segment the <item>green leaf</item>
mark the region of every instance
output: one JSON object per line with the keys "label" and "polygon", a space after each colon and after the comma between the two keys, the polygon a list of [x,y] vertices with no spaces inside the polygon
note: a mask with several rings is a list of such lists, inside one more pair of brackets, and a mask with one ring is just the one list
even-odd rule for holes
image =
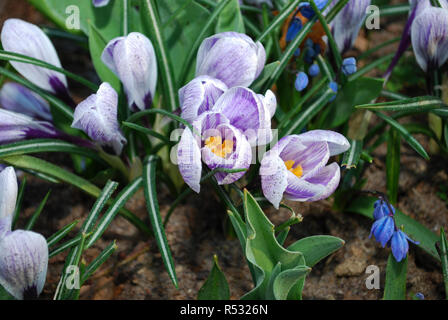
{"label": "green leaf", "polygon": [[[245,29],[243,19],[240,8],[239,0],[231,0],[224,8],[220,14],[217,21],[215,29],[215,33],[219,33],[223,32],[232,31],[241,33],[245,33]],[[220,1],[226,1],[222,0]]]}
{"label": "green leaf", "polygon": [[214,257],[214,263],[211,271],[207,279],[204,284],[199,291],[197,299],[200,300],[230,300],[230,292],[228,284],[224,274],[220,268],[218,263],[218,259],[216,255]]}
{"label": "green leaf", "polygon": [[166,236],[160,213],[158,199],[157,200],[156,175],[156,165],[157,157],[150,156],[145,162],[143,170],[143,181],[144,191],[147,209],[153,230],[157,243],[160,252],[167,271],[174,285],[178,288],[178,282],[174,263],[169,245]]}
{"label": "green leaf", "polygon": [[436,97],[424,96],[420,97],[395,101],[380,103],[371,104],[357,105],[356,108],[363,109],[387,111],[397,111],[418,112],[422,112],[444,107],[445,105],[443,101]]}
{"label": "green leaf", "polygon": [[15,298],[11,295],[0,285],[0,301],[7,300],[15,300]]}
{"label": "green leaf", "polygon": [[320,261],[341,248],[345,244],[344,240],[336,237],[323,235],[313,236],[301,239],[294,243],[289,246],[287,250],[301,252],[305,259],[307,266],[312,267]]}
{"label": "green leaf", "polygon": [[22,206],[23,201],[24,193],[26,186],[27,180],[25,175],[19,187],[17,199],[15,209],[13,214],[13,218],[12,222],[11,229],[15,229],[15,225],[19,217]]}
{"label": "green leaf", "polygon": [[39,205],[38,207],[32,216],[29,220],[24,229],[27,230],[32,230],[32,229],[34,225],[41,213],[46,204],[49,197],[51,193],[51,189],[50,191],[48,191],[46,195]]}
{"label": "green leaf", "polygon": [[443,228],[441,228],[440,231],[440,235],[439,248],[438,252],[440,256],[442,264],[442,271],[445,289],[446,300],[447,299],[448,301],[448,243],[445,232]]}
{"label": "green leaf", "polygon": [[349,169],[356,168],[361,156],[363,145],[363,141],[350,139],[350,148],[346,153],[345,151],[344,156],[342,162],[341,167],[346,167],[344,168]]}
{"label": "green leaf", "polygon": [[262,72],[253,84],[251,85],[251,89],[256,92],[262,91],[261,90],[263,86],[272,74],[277,67],[278,69],[278,67],[280,63],[279,61],[275,61],[265,66],[265,67]]}
{"label": "green leaf", "polygon": [[281,272],[275,279],[273,285],[273,289],[274,295],[277,300],[286,300],[294,286],[298,281],[306,277],[306,276],[311,270],[311,268],[304,266],[298,266],[298,267]]}
{"label": "green leaf", "polygon": [[399,176],[400,172],[400,152],[401,142],[399,133],[396,130],[392,129],[388,133],[387,144],[386,167],[386,177],[387,193],[390,203],[396,206],[398,199]]}
{"label": "green leaf", "polygon": [[384,79],[369,78],[365,77],[350,81],[347,82],[327,110],[329,110],[326,116],[325,127],[333,128],[341,125],[348,121],[351,115],[355,110],[355,106],[362,104],[368,103],[377,98],[379,95],[383,86]]}
{"label": "green leaf", "polygon": [[[396,209],[395,218],[398,227],[404,226],[404,232],[410,236],[410,238],[419,242],[419,246],[435,258],[440,261],[440,257],[435,248],[435,244],[440,237],[413,219]],[[345,210],[349,212],[357,213],[369,218],[373,219],[374,202],[379,199],[372,197],[357,197]]]}
{"label": "green leaf", "polygon": [[82,275],[81,284],[85,283],[96,271],[116,250],[117,246],[115,241],[113,241],[88,265]]}
{"label": "green leaf", "polygon": [[74,229],[74,228],[79,222],[80,221],[76,220],[65,226],[59,230],[51,236],[47,238],[47,243],[49,248],[50,248],[56,244],[66,236],[70,231]]}
{"label": "green leaf", "polygon": [[386,274],[385,288],[384,293],[384,300],[406,300],[406,282],[408,261],[407,257],[403,260],[401,262],[397,262],[391,253],[389,256],[387,265]]}

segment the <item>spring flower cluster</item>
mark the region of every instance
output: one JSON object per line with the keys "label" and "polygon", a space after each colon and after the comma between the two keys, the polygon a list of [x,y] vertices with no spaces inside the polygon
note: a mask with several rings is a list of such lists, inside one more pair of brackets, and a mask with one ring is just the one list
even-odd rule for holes
{"label": "spring flower cluster", "polygon": [[373,214],[375,222],[372,226],[370,236],[374,235],[375,239],[384,247],[386,246],[391,247],[392,253],[396,260],[399,262],[406,258],[409,247],[409,241],[415,244],[420,244],[413,240],[397,226],[394,218],[395,212],[395,208],[390,204],[384,200],[380,199],[375,202],[374,207],[374,212]]}
{"label": "spring flower cluster", "polygon": [[13,231],[11,230],[13,215],[15,209],[18,189],[15,171],[12,167],[6,167],[0,174],[0,285],[6,289],[9,293],[17,299],[36,299],[42,291],[46,277],[48,262],[48,247],[45,238],[41,235],[31,231],[17,230]]}

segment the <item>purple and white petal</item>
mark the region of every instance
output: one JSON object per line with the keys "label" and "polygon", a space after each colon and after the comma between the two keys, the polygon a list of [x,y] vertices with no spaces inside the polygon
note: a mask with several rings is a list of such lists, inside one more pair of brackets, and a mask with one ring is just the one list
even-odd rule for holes
{"label": "purple and white petal", "polygon": [[288,175],[288,171],[283,161],[276,152],[269,151],[265,155],[262,160],[259,173],[261,177],[262,188],[264,196],[269,200],[276,209],[278,209],[284,193],[287,187],[288,183],[287,177]]}
{"label": "purple and white petal", "polygon": [[325,199],[332,195],[338,186],[340,181],[340,168],[338,164],[334,162],[321,170],[318,173],[311,177],[306,179],[310,183],[324,186],[324,189],[321,194],[317,195],[308,201],[317,201]]}
{"label": "purple and white petal", "polygon": [[8,110],[27,115],[34,118],[48,121],[52,121],[52,117],[49,104],[38,95],[27,88],[17,83],[9,82],[4,84],[0,91],[0,106],[7,110]]}
{"label": "purple and white petal", "polygon": [[0,284],[12,295],[17,299],[36,299],[42,291],[45,283],[48,264],[48,246],[44,237],[34,232],[28,231],[18,230],[13,232],[9,232],[5,237],[0,240]]}
{"label": "purple and white petal", "polygon": [[134,110],[136,109],[143,110],[149,108],[155,95],[157,80],[157,62],[154,49],[150,40],[143,34],[136,32],[131,32],[128,36],[116,38],[110,41],[103,52],[102,57],[103,62],[117,75],[122,82],[128,98],[129,107]]}
{"label": "purple and white petal", "polygon": [[[5,50],[24,55],[44,61],[57,67],[61,68],[61,63],[54,47],[47,35],[41,29],[34,25],[19,19],[7,19],[4,24],[1,33],[1,42]],[[30,64],[13,61],[11,61],[12,66],[23,76],[37,86],[45,90],[58,94],[67,94],[67,81],[66,76],[58,72]]]}
{"label": "purple and white petal", "polygon": [[179,90],[179,94],[180,106],[182,111],[181,115],[183,119],[187,120],[191,123],[198,118],[198,116],[207,111],[211,110],[218,99],[228,88],[222,81],[206,76],[199,76],[191,81],[185,86]]}
{"label": "purple and white petal", "polygon": [[313,198],[323,193],[325,187],[319,184],[314,184],[307,181],[305,179],[299,178],[291,172],[287,170],[287,180],[288,184],[284,194],[285,198],[292,201],[298,201],[302,202],[309,201]]}
{"label": "purple and white petal", "polygon": [[243,34],[234,32],[223,32],[205,39],[201,45],[198,51],[196,69],[196,76],[205,75],[221,80],[229,87],[242,86],[249,87],[262,71],[266,61],[266,55],[265,50],[261,43],[256,43],[249,37]]}
{"label": "purple and white petal", "polygon": [[120,130],[117,118],[118,96],[115,90],[107,83],[103,83],[100,87],[97,93],[90,96],[76,107],[72,127],[78,129],[82,130],[93,140],[104,146],[111,146],[117,154],[121,154],[123,147],[127,142]]}
{"label": "purple and white petal", "polygon": [[199,144],[199,137],[194,137],[192,131],[188,128],[186,128],[183,133],[180,141],[178,145],[177,156],[177,160],[180,172],[186,184],[197,193],[201,192],[200,191],[200,184],[202,168],[201,155]]}
{"label": "purple and white petal", "polygon": [[350,144],[348,140],[342,135],[336,132],[328,130],[312,130],[299,135],[301,142],[306,145],[310,143],[319,142],[327,142],[329,147],[330,155],[331,156],[337,155],[346,152],[350,148]]}
{"label": "purple and white petal", "polygon": [[12,167],[7,167],[0,172],[0,240],[5,234],[5,233],[11,230],[11,224],[16,204],[18,189],[17,179],[15,171]]}
{"label": "purple and white petal", "polygon": [[314,142],[308,146],[305,150],[294,155],[294,157],[290,159],[285,159],[285,161],[291,160],[295,161],[296,164],[300,164],[303,170],[303,179],[314,176],[318,172],[325,167],[330,157],[330,154],[328,144],[325,142]]}
{"label": "purple and white petal", "polygon": [[414,21],[412,25],[411,36],[414,52],[418,63],[424,71],[430,71],[440,67],[445,63],[448,58],[448,10],[441,8],[432,7],[424,10]]}
{"label": "purple and white petal", "polygon": [[92,0],[93,6],[96,7],[103,7],[108,5],[110,1],[111,0]]}

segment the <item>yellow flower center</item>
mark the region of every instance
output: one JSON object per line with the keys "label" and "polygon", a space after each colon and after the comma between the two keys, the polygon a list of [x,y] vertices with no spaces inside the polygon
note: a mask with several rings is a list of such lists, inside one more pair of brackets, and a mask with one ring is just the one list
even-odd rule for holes
{"label": "yellow flower center", "polygon": [[229,153],[230,155],[233,151],[234,145],[233,140],[226,140],[222,143],[222,138],[219,136],[212,136],[208,138],[207,138],[205,142],[205,146],[209,148],[214,154],[222,158],[225,158]]}
{"label": "yellow flower center", "polygon": [[298,165],[294,167],[295,161],[291,160],[289,160],[284,162],[288,170],[292,172],[293,174],[299,178],[303,175],[303,169],[301,165],[299,163]]}

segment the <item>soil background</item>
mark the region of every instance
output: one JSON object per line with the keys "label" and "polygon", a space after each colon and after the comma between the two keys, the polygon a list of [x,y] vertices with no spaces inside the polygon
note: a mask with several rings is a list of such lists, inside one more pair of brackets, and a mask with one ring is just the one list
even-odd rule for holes
{"label": "soil background", "polygon": [[[195,299],[211,268],[214,254],[218,255],[221,267],[229,282],[232,299],[237,299],[252,288],[249,271],[237,240],[228,236],[226,230],[228,223],[223,207],[213,193],[204,188],[200,196],[192,196],[175,210],[166,229],[168,240],[172,250],[179,282],[179,289],[174,288],[165,270],[155,241],[144,236],[123,218],[117,218],[100,241],[84,255],[83,259],[88,263],[94,258],[113,240],[117,240],[118,250],[108,261],[81,289],[81,299]],[[389,249],[384,249],[369,236],[371,221],[355,214],[332,212],[332,200],[314,203],[288,203],[305,218],[302,223],[293,227],[287,240],[287,244],[307,236],[323,234],[336,236],[345,240],[345,246],[337,252],[314,267],[306,282],[303,299],[382,299],[386,265]],[[442,227],[448,228],[448,206],[437,194],[441,185],[446,185],[448,180],[446,160],[434,155],[426,162],[404,143],[402,149],[399,198],[398,208],[436,233]],[[94,203],[93,199],[72,187],[60,184],[54,185],[28,175],[26,194],[19,224],[19,228],[34,211],[50,188],[52,193],[46,207],[34,229],[48,237],[60,228],[76,219],[84,219]],[[417,292],[422,292],[427,299],[444,299],[443,282],[439,263],[419,248],[411,246],[409,260],[407,291],[410,299]],[[53,39],[65,68],[96,81],[93,67],[85,50],[72,45],[69,41]],[[6,18],[20,18],[39,25],[52,25],[24,0],[0,0],[0,27]],[[363,34],[357,41],[355,50],[363,51],[384,41],[401,35],[404,24],[403,20],[382,19],[381,29],[370,33],[367,40]],[[374,162],[368,166],[365,175],[368,181],[365,189],[386,192],[385,169],[386,145],[381,145],[374,154]],[[63,267],[65,253],[51,259],[42,299],[52,299]],[[369,265],[377,265],[381,271],[381,290],[368,290],[364,284],[368,275],[364,272]],[[143,196],[140,191],[126,206],[149,225]],[[277,211],[267,207],[266,212],[273,223],[278,224],[289,219],[289,212],[283,209]],[[174,199],[166,189],[160,188],[160,203],[162,214],[166,214]],[[90,93],[71,81],[70,88],[76,100],[80,101]],[[46,156],[49,160],[69,169],[70,158],[52,154]],[[390,46],[377,53],[376,58],[395,51],[396,47]],[[425,137],[417,135],[417,139],[428,149],[428,141]],[[416,95],[417,88],[409,88],[409,94]],[[381,75],[373,71],[372,76]]]}

